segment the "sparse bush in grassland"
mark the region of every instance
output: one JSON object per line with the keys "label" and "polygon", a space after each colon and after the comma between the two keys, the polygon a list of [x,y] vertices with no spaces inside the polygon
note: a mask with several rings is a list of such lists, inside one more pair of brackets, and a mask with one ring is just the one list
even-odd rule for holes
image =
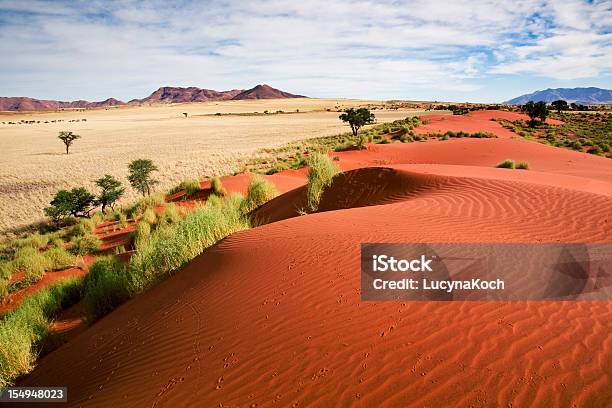
{"label": "sparse bush in grassland", "polygon": [[227,195],[227,192],[223,186],[221,181],[218,177],[215,177],[211,178],[211,190],[213,194],[223,197]]}
{"label": "sparse bush in grassland", "polygon": [[326,155],[316,153],[311,156],[308,161],[309,168],[306,203],[308,212],[313,212],[317,210],[320,201],[325,188],[331,185],[333,179],[340,170],[336,164]]}
{"label": "sparse bush in grassland", "polygon": [[49,268],[52,270],[60,270],[68,268],[74,266],[75,262],[75,256],[71,254],[61,247],[54,247],[44,252],[43,255],[49,262]]}
{"label": "sparse bush in grassland", "polygon": [[500,163],[495,166],[498,168],[502,168],[515,169],[516,166],[514,160],[507,159]]}
{"label": "sparse bush in grassland", "polygon": [[444,135],[438,139],[441,141],[449,140],[449,136],[448,135]]}
{"label": "sparse bush in grassland", "polygon": [[69,247],[69,251],[75,255],[81,255],[93,254],[97,253],[100,249],[101,244],[100,239],[95,235],[91,233],[73,238]]}
{"label": "sparse bush in grassland", "polygon": [[[83,282],[83,303],[85,308],[87,319],[90,323],[109,313],[110,311],[130,298],[129,281],[127,274],[126,266],[113,256],[108,256],[97,259],[91,267]],[[140,223],[142,224],[148,226],[146,223]]]}
{"label": "sparse bush in grassland", "polygon": [[150,224],[144,221],[140,221],[136,226],[134,233],[134,245],[136,248],[140,248],[144,246],[148,240],[150,236],[151,232],[151,228]]}
{"label": "sparse bush in grassland", "polygon": [[245,214],[250,212],[277,196],[277,191],[274,184],[261,177],[256,175],[251,178],[247,191],[247,194],[242,206],[242,210]]}
{"label": "sparse bush in grassland", "polygon": [[518,162],[516,165],[516,169],[528,170],[529,166],[528,162]]}
{"label": "sparse bush in grassland", "polygon": [[378,144],[389,144],[390,142],[389,138],[385,137],[382,137],[378,142]]}
{"label": "sparse bush in grassland", "polygon": [[157,216],[155,210],[154,212],[153,208],[149,208],[144,211],[141,220],[151,225],[156,224],[157,220]]}
{"label": "sparse bush in grassland", "polygon": [[45,257],[37,249],[30,247],[23,247],[16,251],[12,262],[14,271],[20,271],[24,273],[26,281],[31,283],[40,280],[46,271],[50,269],[50,261]]}
{"label": "sparse bush in grassland", "polygon": [[451,138],[457,137],[457,134],[454,132],[450,130],[443,134],[448,138],[446,139]]}
{"label": "sparse bush in grassland", "polygon": [[233,232],[249,227],[249,223],[240,210],[242,206],[240,197],[232,196],[225,203],[218,205],[207,204],[203,206],[197,207],[184,218],[175,224],[155,231],[145,246],[137,250],[131,259],[128,274],[130,281],[130,293],[139,293],[157,281],[165,277],[198,255],[205,249]]}
{"label": "sparse bush in grassland", "polygon": [[461,138],[468,137],[470,136],[469,133],[468,133],[464,131],[460,131],[456,133],[456,137]]}
{"label": "sparse bush in grassland", "polygon": [[50,326],[50,319],[61,310],[77,302],[80,298],[81,280],[77,278],[71,278],[58,281],[47,288],[38,291],[31,296],[24,299],[20,306],[6,315],[4,319],[0,321],[0,387],[10,386],[16,378],[32,370],[40,348],[52,333]]}
{"label": "sparse bush in grassland", "polygon": [[420,122],[424,125],[425,125],[429,124],[430,120],[429,119],[425,119]]}

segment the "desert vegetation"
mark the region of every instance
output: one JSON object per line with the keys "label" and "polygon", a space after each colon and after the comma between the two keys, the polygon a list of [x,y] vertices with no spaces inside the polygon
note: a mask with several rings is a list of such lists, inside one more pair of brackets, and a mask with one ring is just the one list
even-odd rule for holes
{"label": "desert vegetation", "polygon": [[557,147],[565,148],[606,157],[612,158],[611,148],[612,142],[612,114],[604,112],[588,113],[579,113],[563,112],[555,117],[564,123],[556,125],[541,122],[533,126],[520,120],[511,121],[503,120],[498,121],[505,128],[528,140],[536,140],[541,143]]}

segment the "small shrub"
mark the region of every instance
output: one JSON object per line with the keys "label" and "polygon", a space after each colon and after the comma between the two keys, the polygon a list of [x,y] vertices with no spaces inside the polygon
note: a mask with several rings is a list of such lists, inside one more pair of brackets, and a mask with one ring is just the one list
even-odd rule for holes
{"label": "small shrub", "polygon": [[333,179],[340,170],[338,166],[327,156],[319,153],[317,153],[309,158],[308,163],[309,167],[306,203],[308,212],[312,212],[316,211],[325,188],[331,185]]}
{"label": "small shrub", "polygon": [[516,169],[520,169],[525,170],[529,169],[529,165],[528,162],[518,162],[516,165]]}
{"label": "small shrub", "polygon": [[97,253],[100,249],[101,243],[99,239],[96,235],[90,233],[82,236],[75,237],[71,242],[69,247],[69,251],[75,255],[79,255],[82,256],[88,254],[93,254]]}
{"label": "small shrub", "polygon": [[594,147],[590,147],[587,151],[587,153],[593,154],[600,155],[603,153],[602,149],[598,146],[592,146]]}
{"label": "small shrub", "polygon": [[446,140],[449,138],[453,138],[457,137],[457,134],[455,132],[448,130],[450,131],[445,132],[444,135],[446,137],[445,141]]}
{"label": "small shrub", "polygon": [[495,166],[498,168],[502,168],[515,169],[516,166],[514,160],[507,159],[500,163]]}
{"label": "small shrub", "polygon": [[189,180],[184,180],[177,186],[169,191],[169,194],[174,194],[180,191],[186,190],[185,197],[190,197],[195,193],[200,190],[200,184],[199,180],[195,179]]}
{"label": "small shrub", "polygon": [[56,247],[48,250],[43,253],[43,255],[49,262],[49,266],[51,270],[60,270],[65,269],[71,267],[75,264],[75,257],[64,249],[60,247]]}
{"label": "small shrub", "polygon": [[119,214],[118,223],[119,227],[122,229],[126,228],[128,225],[127,217],[126,214],[122,213]]}

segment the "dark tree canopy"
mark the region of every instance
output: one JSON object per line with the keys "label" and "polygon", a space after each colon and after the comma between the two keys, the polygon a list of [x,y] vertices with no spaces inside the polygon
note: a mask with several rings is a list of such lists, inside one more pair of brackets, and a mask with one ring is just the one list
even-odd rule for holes
{"label": "dark tree canopy", "polygon": [[530,126],[534,128],[536,119],[538,119],[542,122],[544,122],[550,113],[545,102],[541,101],[537,102],[529,101],[523,107],[523,109],[531,119],[530,122]]}
{"label": "dark tree canopy", "polygon": [[50,206],[44,209],[46,215],[53,219],[54,222],[58,223],[68,216],[81,217],[86,217],[94,207],[95,201],[95,196],[87,191],[83,186],[69,190],[61,190],[56,193],[50,204]]}
{"label": "dark tree canopy", "polygon": [[114,205],[117,200],[122,196],[125,190],[122,186],[120,182],[110,175],[106,174],[105,176],[95,181],[96,185],[101,189],[101,192],[97,198],[96,203],[101,206],[101,211],[104,213],[107,206],[110,206],[111,209],[114,209]]}
{"label": "dark tree canopy", "polygon": [[131,162],[128,167],[129,171],[128,179],[132,187],[143,195],[150,195],[151,188],[158,182],[152,179],[151,172],[159,170],[150,159],[138,159]]}
{"label": "dark tree canopy", "polygon": [[69,154],[69,149],[72,144],[73,144],[74,140],[79,139],[81,136],[69,131],[60,131],[58,138],[64,142],[66,149],[66,154]]}
{"label": "dark tree canopy", "polygon": [[344,122],[348,122],[351,127],[352,132],[355,137],[359,129],[363,126],[374,122],[376,116],[366,108],[361,108],[357,109],[351,108],[344,111],[345,112],[338,117]]}
{"label": "dark tree canopy", "polygon": [[558,113],[562,113],[560,112],[566,110],[570,109],[568,103],[564,100],[556,100],[551,103],[551,106],[556,109]]}

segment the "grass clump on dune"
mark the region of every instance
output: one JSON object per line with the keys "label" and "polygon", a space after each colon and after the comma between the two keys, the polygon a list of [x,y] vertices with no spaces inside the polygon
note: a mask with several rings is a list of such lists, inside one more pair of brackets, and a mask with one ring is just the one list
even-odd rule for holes
{"label": "grass clump on dune", "polygon": [[58,281],[47,288],[39,291],[24,300],[18,308],[6,315],[0,323],[0,387],[8,386],[18,377],[31,371],[38,355],[45,342],[52,334],[50,326],[50,319],[59,311],[77,302],[80,298],[81,284],[81,278],[72,278]]}
{"label": "grass clump on dune", "polygon": [[100,239],[95,235],[91,233],[85,235],[76,237],[72,240],[68,250],[73,254],[83,256],[81,255],[93,254],[97,253],[100,249],[101,243]]}
{"label": "grass clump on dune", "polygon": [[126,269],[126,265],[122,264],[116,257],[112,256],[98,258],[91,267],[83,282],[83,301],[88,321],[92,322],[107,314],[116,307],[130,298],[129,281]]}
{"label": "grass clump on dune", "polygon": [[309,168],[306,203],[308,212],[312,212],[316,211],[325,188],[329,186],[335,176],[340,170],[338,166],[327,155],[316,153],[309,158],[308,163]]}
{"label": "grass clump on dune", "polygon": [[238,197],[233,196],[221,204],[213,204],[209,202],[205,205],[198,207],[174,225],[159,229],[152,233],[147,243],[132,256],[128,270],[131,293],[138,293],[170,274],[201,253],[207,248],[223,238],[236,231],[250,227],[248,221],[240,209],[242,200]]}
{"label": "grass clump on dune", "polygon": [[515,161],[510,159],[507,159],[501,162],[496,165],[497,168],[502,168],[515,169],[516,166]]}
{"label": "grass clump on dune", "polygon": [[184,180],[177,186],[171,189],[168,194],[171,195],[183,190],[185,190],[185,194],[184,198],[188,198],[200,190],[200,183],[198,179],[191,179],[187,180]]}
{"label": "grass clump on dune", "polygon": [[75,264],[75,256],[71,254],[62,247],[54,247],[44,252],[43,255],[49,262],[49,268],[52,270],[60,270],[65,269],[71,267]]}
{"label": "grass clump on dune", "polygon": [[136,226],[134,233],[134,245],[136,248],[140,248],[144,246],[150,237],[151,233],[151,228],[150,224],[144,221],[140,221]]}
{"label": "grass clump on dune", "polygon": [[32,283],[41,279],[45,272],[51,268],[51,263],[43,254],[33,247],[23,247],[16,251],[12,263],[14,272],[20,271],[24,273],[26,281]]}
{"label": "grass clump on dune", "polygon": [[223,186],[221,180],[217,177],[213,177],[211,180],[211,189],[212,193],[221,197],[225,197],[227,194],[227,192]]}
{"label": "grass clump on dune", "polygon": [[520,169],[525,170],[529,169],[529,165],[528,162],[520,162],[516,164],[516,169]]}
{"label": "grass clump on dune", "polygon": [[276,186],[262,177],[256,175],[251,178],[247,191],[247,194],[242,205],[242,212],[246,214],[252,211],[263,204],[277,196]]}

